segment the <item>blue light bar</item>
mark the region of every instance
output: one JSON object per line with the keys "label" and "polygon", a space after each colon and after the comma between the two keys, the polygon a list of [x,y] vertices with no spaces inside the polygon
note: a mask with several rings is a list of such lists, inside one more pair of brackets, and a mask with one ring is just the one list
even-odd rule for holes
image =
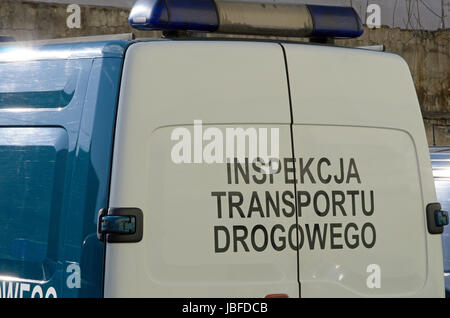
{"label": "blue light bar", "polygon": [[363,33],[363,25],[358,15],[352,7],[323,6],[317,5],[307,5],[311,13],[314,26],[314,31],[312,36],[319,37],[344,38],[353,38],[361,36]]}
{"label": "blue light bar", "polygon": [[129,18],[130,27],[140,30],[187,30],[226,33],[280,36],[310,37],[351,38],[360,36],[363,32],[363,28],[360,18],[354,9],[350,7],[322,6],[299,4],[278,4],[263,2],[253,2],[210,0],[138,0],[132,9]]}
{"label": "blue light bar", "polygon": [[218,27],[218,18],[215,4],[213,0],[138,0],[130,12],[129,21],[130,26],[139,30],[186,30],[209,31],[215,31]]}

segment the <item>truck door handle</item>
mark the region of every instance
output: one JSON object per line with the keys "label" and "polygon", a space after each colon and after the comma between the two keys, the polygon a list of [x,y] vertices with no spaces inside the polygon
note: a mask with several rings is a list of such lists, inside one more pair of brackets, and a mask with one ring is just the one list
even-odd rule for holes
{"label": "truck door handle", "polygon": [[428,230],[430,234],[439,234],[443,233],[444,227],[445,226],[449,224],[449,219],[448,212],[446,211],[442,211],[441,209],[441,205],[438,203],[430,203],[432,204],[428,204],[426,209],[427,215],[427,220]]}
{"label": "truck door handle", "polygon": [[107,209],[103,208],[98,212],[97,227],[97,238],[101,241],[112,243],[132,243],[141,241],[143,236],[143,212],[138,208],[111,208]]}
{"label": "truck door handle", "polygon": [[101,221],[100,230],[101,234],[115,233],[118,234],[134,234],[136,229],[136,218],[133,216],[111,216],[107,215],[102,217]]}

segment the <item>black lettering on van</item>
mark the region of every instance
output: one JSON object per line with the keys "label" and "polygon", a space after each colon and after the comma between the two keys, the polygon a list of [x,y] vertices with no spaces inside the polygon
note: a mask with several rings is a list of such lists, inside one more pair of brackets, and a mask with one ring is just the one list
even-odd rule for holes
{"label": "black lettering on van", "polygon": [[260,200],[256,191],[253,191],[252,194],[250,202],[250,204],[247,217],[249,218],[251,217],[253,212],[258,212],[262,218],[264,215],[263,208],[262,208]]}
{"label": "black lettering on van", "polygon": [[352,158],[351,157],[348,170],[346,184],[350,183],[350,179],[354,177],[359,184],[362,182],[361,181],[356,165],[355,160],[356,159]]}
{"label": "black lettering on van", "polygon": [[[343,216],[347,216],[346,212],[343,206],[343,205],[345,201],[345,196],[344,192],[340,191],[332,191],[332,198],[333,212],[333,216],[337,216],[336,215],[337,208],[338,206]],[[340,196],[340,199],[337,199],[337,196]]]}
{"label": "black lettering on van", "polygon": [[328,174],[329,175],[325,178],[323,177],[322,170],[322,166],[324,163],[328,166],[332,165],[331,164],[330,160],[329,160],[326,158],[320,158],[317,165],[317,172],[318,178],[322,183],[327,184],[331,181],[332,177]]}
{"label": "black lettering on van", "polygon": [[256,175],[254,175],[252,176],[253,182],[255,182],[257,184],[264,184],[266,181],[266,176],[267,176],[265,172],[260,166],[265,164],[263,160],[263,159],[259,158],[256,158],[252,164],[253,170],[260,174],[261,174],[261,179],[258,179]]}
{"label": "black lettering on van", "polygon": [[374,210],[374,192],[372,191],[370,191],[370,201],[371,201],[369,210],[366,210],[366,203],[364,191],[361,191],[362,213],[363,212],[365,216],[370,216],[373,214]]}
{"label": "black lettering on van", "polygon": [[316,182],[310,170],[311,165],[314,160],[314,158],[310,158],[304,167],[303,158],[300,158],[299,161],[300,179],[301,184],[305,183],[304,177],[306,173],[307,174],[311,182],[311,183],[315,184]]}
{"label": "black lettering on van", "polygon": [[[245,241],[248,235],[248,231],[246,227],[241,225],[237,225],[233,226],[233,244],[234,252],[237,252],[238,250],[238,244],[237,244],[239,241],[246,252],[249,252],[249,249]],[[242,231],[243,233],[242,235],[238,235],[238,231]]]}
{"label": "black lettering on van", "polygon": [[316,244],[316,240],[318,240],[320,248],[323,249],[325,248],[327,230],[328,224],[326,223],[324,224],[323,225],[323,232],[321,232],[321,229],[319,224],[314,224],[313,229],[311,232],[310,225],[308,224],[305,225],[306,229],[306,232],[310,249],[312,250],[314,249]]}
{"label": "black lettering on van", "polygon": [[[233,218],[233,208],[235,208],[238,213],[239,213],[240,217],[245,218],[245,216],[243,210],[242,211],[241,206],[243,202],[243,197],[242,193],[238,192],[229,192],[228,194],[229,214],[229,218]],[[239,201],[235,202],[233,201],[233,197],[237,197]]]}
{"label": "black lettering on van", "polygon": [[227,182],[228,184],[232,184],[232,179],[231,164],[227,158],[227,165],[226,163],[227,171]]}
{"label": "black lettering on van", "polygon": [[249,163],[249,162],[248,158],[245,158],[245,162],[244,166],[239,162],[238,158],[234,158],[235,184],[239,184],[239,175],[241,176],[244,181],[245,184],[249,184],[250,182]]}
{"label": "black lettering on van", "polygon": [[226,196],[226,192],[211,192],[211,196],[216,196],[217,198],[217,207],[218,217],[219,219],[222,218],[222,207],[221,198],[222,196]]}
{"label": "black lettering on van", "polygon": [[[288,231],[288,239],[291,249],[295,250],[299,250],[302,248],[304,241],[304,234],[303,230],[299,225],[295,224],[292,224]],[[296,245],[297,241],[298,239],[298,245]],[[295,236],[293,235],[295,232]]]}
{"label": "black lettering on van", "polygon": [[349,231],[352,227],[355,231],[358,231],[358,226],[354,223],[349,223],[345,228],[344,233],[344,237],[346,246],[350,248],[350,249],[354,249],[358,247],[359,245],[359,237],[356,233],[351,236],[353,240],[353,242],[352,244],[349,240]]}
{"label": "black lettering on van", "polygon": [[[329,213],[330,203],[329,198],[326,192],[324,191],[317,191],[314,196],[313,200],[313,204],[315,212],[318,216],[324,217]],[[325,207],[323,211],[321,211],[320,212],[318,203],[320,195],[321,196],[324,198],[325,202]]]}
{"label": "black lettering on van", "polygon": [[[292,192],[288,191],[284,191],[282,194],[282,200],[285,205],[289,207],[291,207],[290,208],[289,212],[286,208],[281,209],[285,217],[291,217],[294,215],[295,211],[295,204],[291,201],[294,200],[294,195]],[[287,198],[288,196],[290,199],[290,200]]]}
{"label": "black lettering on van", "polygon": [[[279,174],[281,171],[281,163],[279,159],[277,158],[270,158],[269,163],[270,174],[269,175],[270,184],[273,184],[274,182],[274,176],[275,174]],[[275,166],[277,168],[272,168]]]}
{"label": "black lettering on van", "polygon": [[352,204],[351,202],[352,210],[352,215],[355,216],[356,216],[356,205],[355,196],[359,195],[359,191],[347,191],[347,194],[351,196]]}
{"label": "black lettering on van", "polygon": [[334,181],[338,184],[339,184],[343,183],[344,179],[344,163],[342,158],[339,160],[340,164],[340,177],[339,179],[337,175],[334,176]]}
{"label": "black lettering on van", "polygon": [[342,233],[338,232],[337,234],[335,231],[336,228],[341,228],[342,226],[342,224],[338,223],[331,223],[330,226],[330,241],[331,249],[342,249],[343,247],[343,245],[341,244],[337,244],[334,239],[338,239],[342,237]]}
{"label": "black lettering on van", "polygon": [[280,230],[283,234],[285,233],[285,229],[282,225],[278,224],[276,224],[272,229],[270,234],[270,238],[271,244],[274,250],[279,251],[281,251],[285,249],[286,247],[286,239],[284,236],[280,236],[279,235],[278,240],[281,244],[280,246],[276,244],[275,234],[276,230]]}
{"label": "black lettering on van", "polygon": [[[299,191],[297,192],[298,210],[298,216],[301,217],[302,215],[302,207],[306,207],[310,205],[311,199],[309,192],[305,191]],[[305,200],[302,200],[302,197],[305,197]]]}
{"label": "black lettering on van", "polygon": [[[297,182],[296,180],[295,171],[295,160],[292,158],[284,158],[284,170],[285,180],[285,184],[293,184]],[[292,166],[293,167],[289,167],[288,164],[289,162]],[[290,176],[291,174],[291,178]]]}
{"label": "black lettering on van", "polygon": [[[230,244],[230,234],[228,230],[225,226],[214,226],[214,239],[215,249],[215,253],[222,253],[226,252],[229,248]],[[219,242],[219,231],[223,232],[225,235],[225,243],[223,247],[220,247]]]}
{"label": "black lettering on van", "polygon": [[274,201],[270,192],[271,191],[267,191],[265,192],[266,204],[266,217],[270,217],[270,209],[271,207],[273,211],[277,217],[280,217],[280,206],[279,193],[277,190],[275,193],[275,198],[276,202],[274,202]]}
{"label": "black lettering on van", "polygon": [[[251,232],[251,242],[252,246],[255,251],[260,252],[264,251],[267,247],[268,243],[268,235],[267,231],[263,225],[257,224],[259,225],[254,226]],[[257,245],[256,238],[256,231],[259,230],[262,232],[263,236],[263,244],[260,246]]]}
{"label": "black lettering on van", "polygon": [[[362,226],[361,233],[361,240],[363,245],[367,248],[371,248],[375,245],[376,241],[376,231],[374,225],[371,223],[366,223]],[[367,233],[365,232],[371,232],[372,240],[370,243],[367,240]],[[370,228],[370,230],[366,230],[369,228]]]}

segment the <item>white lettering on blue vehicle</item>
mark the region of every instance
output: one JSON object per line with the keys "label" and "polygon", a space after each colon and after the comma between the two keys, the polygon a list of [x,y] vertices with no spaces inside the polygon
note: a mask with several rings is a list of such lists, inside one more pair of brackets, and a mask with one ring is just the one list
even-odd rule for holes
{"label": "white lettering on blue vehicle", "polygon": [[0,281],[0,298],[57,298],[57,292],[55,288],[51,286],[44,286],[40,284],[36,283],[21,282],[9,281]]}

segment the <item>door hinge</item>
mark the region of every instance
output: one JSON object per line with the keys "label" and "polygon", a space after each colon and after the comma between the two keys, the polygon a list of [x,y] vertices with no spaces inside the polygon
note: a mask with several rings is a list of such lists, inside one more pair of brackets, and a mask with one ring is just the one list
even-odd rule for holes
{"label": "door hinge", "polygon": [[112,208],[108,209],[103,208],[98,212],[97,229],[97,238],[102,241],[105,241],[109,243],[127,243],[138,242],[142,240],[143,232],[143,212],[138,208]]}

